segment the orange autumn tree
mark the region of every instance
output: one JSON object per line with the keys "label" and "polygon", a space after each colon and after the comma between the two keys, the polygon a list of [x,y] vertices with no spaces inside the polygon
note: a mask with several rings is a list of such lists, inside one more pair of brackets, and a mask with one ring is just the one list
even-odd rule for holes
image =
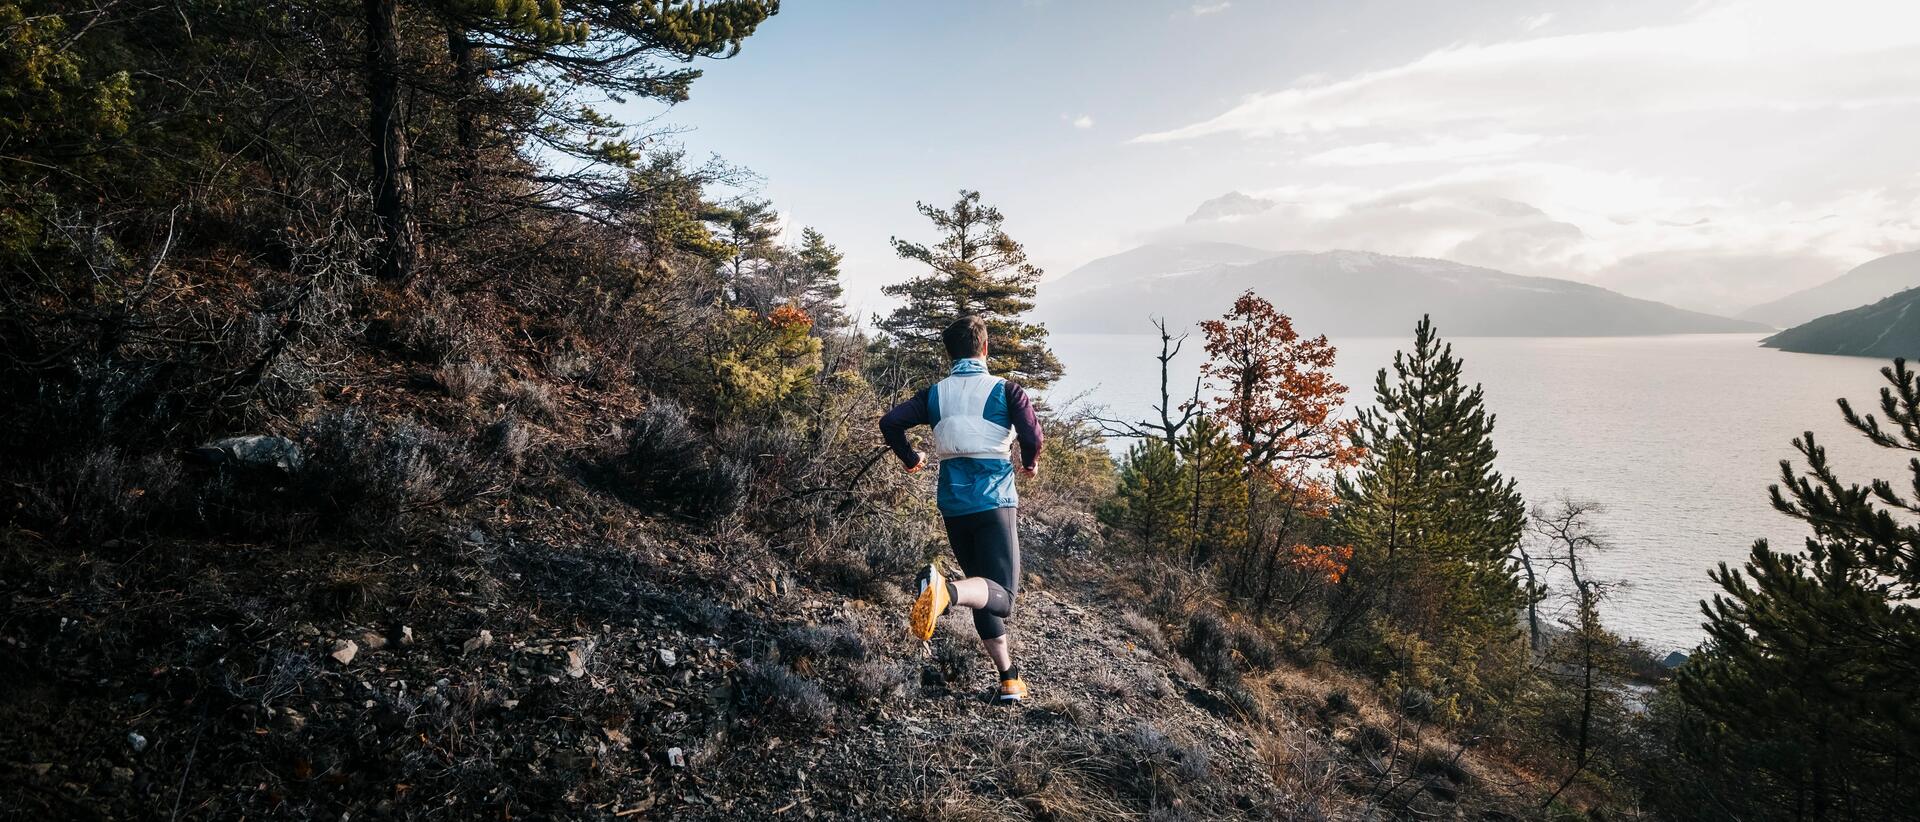
{"label": "orange autumn tree", "polygon": [[1309,594],[1340,578],[1352,553],[1349,547],[1318,544],[1334,498],[1330,477],[1338,469],[1357,464],[1362,452],[1352,444],[1355,422],[1337,416],[1348,389],[1331,375],[1337,349],[1323,336],[1303,338],[1289,318],[1264,299],[1247,290],[1221,318],[1201,323],[1208,358],[1201,373],[1215,393],[1206,410],[1230,428],[1246,477],[1245,542],[1227,573],[1229,593],[1250,600],[1261,614],[1291,612]]}

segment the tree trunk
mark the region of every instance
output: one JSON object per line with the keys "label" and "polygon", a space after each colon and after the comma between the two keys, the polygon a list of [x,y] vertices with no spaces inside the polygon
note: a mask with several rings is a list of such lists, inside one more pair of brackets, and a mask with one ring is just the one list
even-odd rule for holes
{"label": "tree trunk", "polygon": [[374,192],[373,208],[376,226],[385,243],[378,252],[376,270],[381,278],[402,283],[412,276],[418,253],[418,236],[413,214],[413,192],[409,156],[400,103],[400,43],[398,29],[398,0],[362,0],[368,28],[367,38],[368,54],[367,78],[370,113],[368,124]]}
{"label": "tree trunk", "polygon": [[447,27],[448,48],[453,68],[455,91],[453,105],[459,151],[456,170],[456,176],[463,188],[470,187],[478,171],[480,147],[474,105],[480,94],[479,82],[480,78],[476,50],[463,27],[457,22],[448,22]]}

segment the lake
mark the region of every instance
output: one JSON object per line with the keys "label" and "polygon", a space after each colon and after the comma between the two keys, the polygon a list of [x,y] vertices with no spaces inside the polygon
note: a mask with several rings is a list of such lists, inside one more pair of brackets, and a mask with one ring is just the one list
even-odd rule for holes
{"label": "lake", "polygon": [[[1450,340],[1469,380],[1483,383],[1486,404],[1497,417],[1494,435],[1500,470],[1516,479],[1529,504],[1550,503],[1564,495],[1600,502],[1607,510],[1596,519],[1613,547],[1591,559],[1596,576],[1627,583],[1607,603],[1603,614],[1615,631],[1645,640],[1659,651],[1690,648],[1703,638],[1698,602],[1719,590],[1706,575],[1721,561],[1738,567],[1756,538],[1767,537],[1776,547],[1801,546],[1806,530],[1772,509],[1766,488],[1779,480],[1779,460],[1797,456],[1790,440],[1810,428],[1824,444],[1843,480],[1863,483],[1874,476],[1896,478],[1896,488],[1906,487],[1906,456],[1867,444],[1841,422],[1834,400],[1845,395],[1862,411],[1877,410],[1881,360],[1787,353],[1760,347],[1755,334],[1597,338],[1462,338]],[[1157,400],[1157,335],[1060,335],[1049,338],[1067,373],[1046,395],[1056,405],[1082,394],[1084,402],[1106,406],[1110,416],[1143,417]],[[1412,340],[1338,337],[1337,376],[1349,387],[1348,404],[1371,405],[1374,374]],[[1197,333],[1175,364],[1176,384],[1190,388],[1202,354]]]}

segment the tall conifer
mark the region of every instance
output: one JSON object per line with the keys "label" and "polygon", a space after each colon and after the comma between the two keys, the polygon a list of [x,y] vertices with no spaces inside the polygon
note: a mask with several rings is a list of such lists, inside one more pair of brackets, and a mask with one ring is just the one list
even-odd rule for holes
{"label": "tall conifer", "polygon": [[1391,381],[1386,368],[1376,375],[1376,406],[1361,413],[1356,442],[1367,450],[1360,472],[1340,480],[1337,526],[1356,549],[1333,619],[1334,632],[1371,622],[1371,650],[1378,662],[1453,701],[1462,715],[1497,698],[1502,682],[1523,660],[1518,611],[1525,598],[1511,559],[1523,535],[1526,509],[1514,482],[1494,470],[1493,417],[1485,408],[1480,386],[1464,383],[1460,361],[1437,335],[1429,317],[1417,325],[1413,350],[1396,353]]}
{"label": "tall conifer", "polygon": [[[1770,488],[1775,509],[1810,526],[1803,552],[1779,552],[1757,540],[1744,567],[1735,572],[1723,563],[1712,576],[1724,591],[1703,605],[1709,641],[1677,674],[1679,695],[1705,718],[1705,767],[1716,775],[1714,802],[1747,818],[1898,818],[1920,808],[1920,707],[1920,527],[1920,461],[1910,462],[1912,475],[1904,492],[1883,479],[1864,486],[1842,483],[1811,431],[1793,442],[1806,463],[1804,474],[1782,460],[1782,483]],[[1920,385],[1904,360],[1882,370],[1881,418],[1859,414],[1843,399],[1839,404],[1846,423],[1879,447],[1920,453]]]}
{"label": "tall conifer", "polygon": [[940,239],[931,246],[895,238],[892,242],[899,257],[926,265],[931,271],[908,281],[883,287],[883,292],[906,302],[878,324],[896,339],[893,353],[906,373],[922,375],[941,370],[946,359],[939,332],[960,316],[977,315],[987,321],[991,343],[991,370],[1014,377],[1028,388],[1044,388],[1062,374],[1062,365],[1046,345],[1047,329],[1021,319],[1031,308],[1042,270],[1028,262],[1024,249],[1003,230],[1004,217],[998,209],[982,204],[978,191],[963,191],[950,209],[919,202],[917,208],[940,231]]}

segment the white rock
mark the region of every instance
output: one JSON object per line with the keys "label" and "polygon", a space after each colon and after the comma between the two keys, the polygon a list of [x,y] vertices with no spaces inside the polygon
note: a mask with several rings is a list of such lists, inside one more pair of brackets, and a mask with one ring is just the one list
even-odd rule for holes
{"label": "white rock", "polygon": [[677,664],[677,653],[671,649],[663,648],[659,650],[659,658],[662,665],[670,668]]}
{"label": "white rock", "polygon": [[350,664],[358,654],[359,650],[358,644],[351,640],[338,640],[333,645],[329,655],[342,665]]}
{"label": "white rock", "polygon": [[463,652],[470,653],[485,648],[490,647],[493,642],[493,636],[489,630],[481,630],[477,636],[466,641],[463,645]]}
{"label": "white rock", "polygon": [[130,731],[127,736],[128,743],[135,753],[143,752],[148,746],[149,742],[145,737],[136,731]]}

